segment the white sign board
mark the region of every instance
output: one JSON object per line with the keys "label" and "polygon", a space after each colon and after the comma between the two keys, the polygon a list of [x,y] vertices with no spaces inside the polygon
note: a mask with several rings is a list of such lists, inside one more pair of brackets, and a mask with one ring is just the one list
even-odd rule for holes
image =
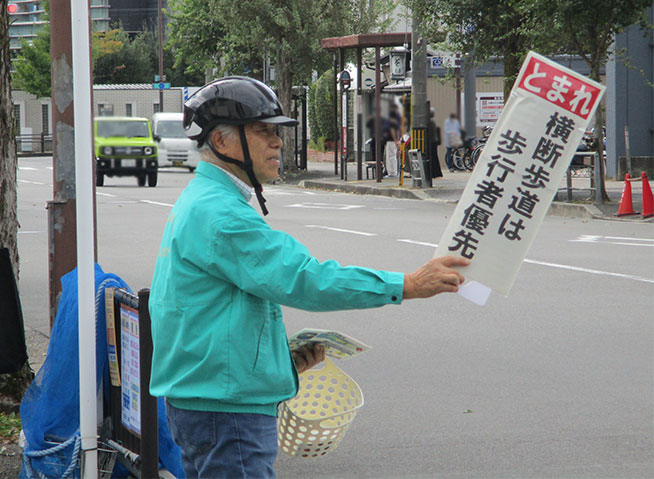
{"label": "white sign board", "polygon": [[506,296],[512,287],[527,252],[538,230],[587,126],[595,111],[606,88],[531,51],[525,61],[502,113],[488,141],[436,250],[436,256],[457,255],[470,259],[472,263],[462,271],[468,281],[474,281]]}
{"label": "white sign board", "polygon": [[121,325],[121,362],[122,382],[121,386],[122,404],[121,421],[125,427],[140,436],[141,426],[140,414],[141,409],[140,370],[140,355],[138,311],[122,303],[120,311]]}
{"label": "white sign board", "polygon": [[502,112],[504,105],[504,96],[502,92],[491,93],[487,92],[476,92],[477,108],[477,126],[481,127],[489,125],[493,126],[498,120]]}

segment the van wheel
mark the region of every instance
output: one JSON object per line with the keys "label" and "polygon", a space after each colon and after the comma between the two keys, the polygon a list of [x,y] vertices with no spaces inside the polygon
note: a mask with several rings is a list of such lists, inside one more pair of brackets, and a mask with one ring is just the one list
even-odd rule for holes
{"label": "van wheel", "polygon": [[148,173],[147,177],[148,181],[148,186],[150,187],[154,187],[158,184],[157,183],[158,174],[156,170],[155,171]]}
{"label": "van wheel", "polygon": [[137,178],[138,186],[142,187],[145,186],[146,180],[146,176],[145,174],[141,174],[137,176]]}
{"label": "van wheel", "polygon": [[188,167],[190,173],[193,173],[194,172],[196,168],[194,167]]}
{"label": "van wheel", "polygon": [[104,182],[104,174],[102,173],[96,173],[96,186],[103,186]]}

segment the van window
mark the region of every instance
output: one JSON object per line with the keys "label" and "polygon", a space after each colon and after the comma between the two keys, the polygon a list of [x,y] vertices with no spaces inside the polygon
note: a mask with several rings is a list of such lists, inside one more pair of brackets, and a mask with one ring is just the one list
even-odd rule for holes
{"label": "van window", "polygon": [[186,138],[187,136],[185,130],[184,130],[182,121],[173,121],[175,120],[167,121],[158,121],[156,124],[156,130],[155,134],[163,138]]}
{"label": "van window", "polygon": [[97,135],[100,137],[142,137],[146,138],[150,136],[147,121],[99,121],[97,125]]}

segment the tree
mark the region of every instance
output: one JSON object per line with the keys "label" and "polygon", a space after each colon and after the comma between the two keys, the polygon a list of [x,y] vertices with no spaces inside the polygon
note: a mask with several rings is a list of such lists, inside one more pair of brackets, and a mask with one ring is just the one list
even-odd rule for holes
{"label": "tree", "polygon": [[[312,70],[323,72],[328,68],[331,60],[330,54],[320,48],[320,40],[326,37],[368,32],[379,26],[393,4],[392,0],[379,0],[372,2],[365,0],[212,0],[208,1],[190,0],[173,0],[170,5],[171,43],[175,48],[178,62],[181,58],[189,59],[190,69],[216,72],[216,76],[227,74],[246,74],[262,78],[264,59],[269,58],[276,68],[275,86],[281,103],[285,111],[290,111],[292,85],[310,84]],[[293,160],[291,130],[282,128],[284,169],[292,171],[297,168]]]}
{"label": "tree", "polygon": [[334,140],[338,133],[335,129],[335,125],[333,119],[333,69],[330,69],[321,75],[318,80],[311,85],[309,99],[309,118],[312,135],[313,138],[324,137],[330,140]]}
{"label": "tree", "polygon": [[[147,31],[137,34],[131,41],[128,34],[122,28],[109,31],[105,34],[101,33],[94,33],[94,44],[99,44],[93,51],[98,55],[94,57],[93,68],[93,80],[95,84],[120,83],[151,83],[154,79],[154,75],[158,70],[158,60],[156,40],[152,32]],[[105,47],[115,45],[113,49]]]}
{"label": "tree", "polygon": [[[570,53],[574,52],[582,57],[590,68],[590,78],[599,82],[601,69],[606,64],[615,35],[631,25],[639,22],[646,25],[645,12],[652,5],[651,0],[630,0],[617,2],[612,0],[598,0],[591,2],[580,0],[536,0],[546,17],[553,19],[553,30],[562,50]],[[595,114],[594,146],[599,158],[603,158],[603,138],[604,112],[600,106]],[[609,201],[604,182],[604,163],[599,161],[602,181],[600,185],[603,201]]]}
{"label": "tree", "polygon": [[[23,39],[21,43],[21,53],[15,61],[14,66],[16,71],[13,77],[13,82],[16,89],[21,89],[33,94],[37,97],[51,97],[51,91],[50,26],[48,22],[37,32],[36,36],[32,42]],[[45,11],[43,19],[48,20],[48,6],[46,2],[44,6]]]}
{"label": "tree", "polygon": [[507,99],[526,55],[529,50],[536,50],[543,54],[552,53],[556,48],[553,42],[552,32],[546,17],[539,14],[535,0],[499,0],[492,2],[481,0],[408,0],[408,5],[423,19],[422,26],[424,38],[436,38],[444,32],[447,36],[445,48],[458,53],[474,53],[474,61],[480,64],[498,56],[502,58],[504,67],[504,95]]}
{"label": "tree", "polygon": [[[0,159],[0,224],[0,247],[8,248],[14,272],[17,280],[19,272],[19,263],[17,241],[17,191],[16,187],[17,175],[17,162],[15,136],[16,132],[16,126],[11,98],[9,32],[7,0],[0,0]],[[30,365],[26,363],[21,370],[13,374],[0,374],[0,396],[5,396],[16,403],[20,401],[32,377]]]}

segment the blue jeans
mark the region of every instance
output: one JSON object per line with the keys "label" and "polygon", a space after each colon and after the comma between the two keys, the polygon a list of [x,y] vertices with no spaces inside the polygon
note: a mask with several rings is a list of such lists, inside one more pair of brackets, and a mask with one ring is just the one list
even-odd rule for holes
{"label": "blue jeans", "polygon": [[230,413],[195,411],[177,408],[166,402],[166,412],[172,437],[182,450],[182,463],[187,479],[198,478],[212,479],[253,478],[276,478],[273,466],[278,451],[276,418],[268,415],[247,413]]}
{"label": "blue jeans", "polygon": [[455,169],[452,158],[453,151],[456,149],[448,146],[446,149],[445,161],[447,166],[449,170]]}

